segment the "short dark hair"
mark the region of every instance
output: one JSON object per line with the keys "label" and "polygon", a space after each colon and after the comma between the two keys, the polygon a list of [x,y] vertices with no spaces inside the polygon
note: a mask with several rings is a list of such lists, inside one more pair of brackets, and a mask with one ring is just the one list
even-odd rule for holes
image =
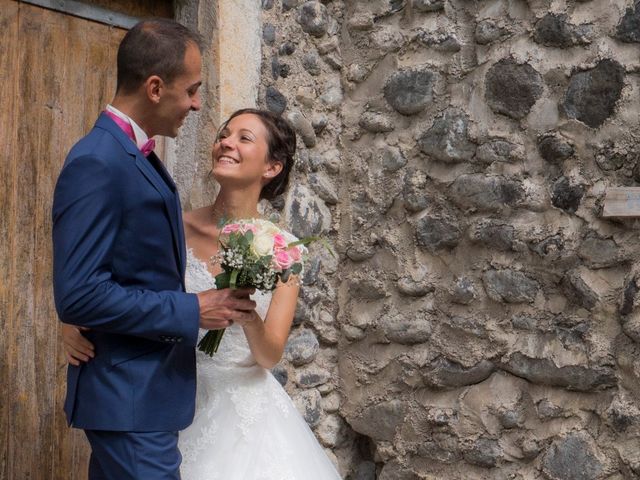
{"label": "short dark hair", "polygon": [[[220,127],[219,132],[223,130],[233,118],[245,114],[252,114],[257,116],[265,127],[268,134],[267,142],[268,146],[268,152],[267,154],[271,162],[280,162],[283,167],[279,174],[269,181],[261,190],[260,197],[262,199],[272,200],[284,192],[288,184],[289,176],[294,164],[294,159],[296,148],[296,133],[288,121],[270,111],[250,108],[246,108],[235,111]],[[218,140],[219,134],[215,139]]]}
{"label": "short dark hair", "polygon": [[116,91],[124,93],[132,93],[148,78],[153,75],[157,75],[169,84],[183,72],[185,52],[189,43],[196,45],[201,52],[203,43],[201,37],[186,27],[171,19],[159,18],[153,18],[139,22],[127,32],[119,46],[117,57],[117,84]]}

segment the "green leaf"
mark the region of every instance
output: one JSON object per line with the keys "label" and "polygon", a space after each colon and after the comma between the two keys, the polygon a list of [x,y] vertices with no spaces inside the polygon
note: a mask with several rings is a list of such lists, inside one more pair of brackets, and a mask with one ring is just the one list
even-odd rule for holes
{"label": "green leaf", "polygon": [[294,242],[287,244],[287,248],[295,247],[296,246],[301,245],[305,245],[305,246],[316,241],[320,240],[320,237],[313,237],[309,236],[311,237],[305,237]]}
{"label": "green leaf", "polygon": [[238,276],[239,272],[240,274],[239,270],[235,269],[234,269],[231,274],[229,282],[229,285],[231,289],[236,289],[236,283]]}
{"label": "green leaf", "polygon": [[256,265],[265,269],[269,266],[272,260],[273,256],[269,255],[265,256],[263,256],[259,258],[259,259],[256,263]]}
{"label": "green leaf", "polygon": [[334,259],[336,256],[327,240],[321,237],[315,236],[308,236],[310,237],[305,237],[297,241],[288,244],[287,247],[288,248],[300,245],[304,245],[305,246],[317,241],[319,241],[323,246],[330,254]]}
{"label": "green leaf", "polygon": [[290,268],[290,269],[292,273],[297,275],[298,274],[302,271],[302,264],[300,263],[294,263]]}
{"label": "green leaf", "polygon": [[225,271],[215,276],[216,289],[220,289],[229,288],[230,284],[230,278],[231,276],[229,272]]}

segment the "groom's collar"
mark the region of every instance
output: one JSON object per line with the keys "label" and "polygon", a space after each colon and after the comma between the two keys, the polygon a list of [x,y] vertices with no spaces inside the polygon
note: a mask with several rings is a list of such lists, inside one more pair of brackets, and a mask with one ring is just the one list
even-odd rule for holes
{"label": "groom's collar", "polygon": [[105,130],[108,132],[117,140],[127,153],[135,157],[141,152],[132,140],[116,123],[106,112],[102,112],[96,122],[95,127]]}
{"label": "groom's collar", "polygon": [[144,131],[133,119],[114,107],[110,103],[106,107],[106,111],[110,112],[129,124],[130,124],[133,130],[136,145],[140,148],[149,140],[148,136]]}

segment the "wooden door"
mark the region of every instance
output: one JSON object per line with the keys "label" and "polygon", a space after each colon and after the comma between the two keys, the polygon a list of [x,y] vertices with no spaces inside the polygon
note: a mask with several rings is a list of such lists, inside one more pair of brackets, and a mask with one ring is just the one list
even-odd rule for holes
{"label": "wooden door", "polygon": [[[67,428],[62,407],[66,386],[66,364],[59,337],[59,326],[53,304],[51,276],[51,201],[56,178],[69,148],[92,127],[98,114],[112,98],[115,88],[116,50],[125,30],[16,1],[0,0],[0,237],[0,384],[4,392],[0,407],[0,479],[14,480],[35,479],[86,479],[88,449],[83,433]],[[101,4],[127,4],[112,0]],[[157,7],[158,3],[149,1],[143,3]]]}

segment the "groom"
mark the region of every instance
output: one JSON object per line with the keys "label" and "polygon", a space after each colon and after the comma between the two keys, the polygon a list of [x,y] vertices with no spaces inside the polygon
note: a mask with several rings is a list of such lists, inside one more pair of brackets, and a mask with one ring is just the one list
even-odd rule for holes
{"label": "groom", "polygon": [[56,307],[61,321],[90,329],[85,334],[95,346],[96,356],[91,362],[69,368],[65,410],[70,424],[85,431],[92,449],[89,471],[89,479],[178,479],[181,457],[177,447],[177,433],[192,422],[195,398],[195,353],[198,328],[219,329],[249,318],[255,306],[246,290],[211,290],[197,294],[184,293],[185,247],[179,199],[174,182],[153,151],[153,135],[174,136],[190,111],[200,110],[201,50],[199,37],[173,20],[156,19],[140,22],[127,33],[118,48],[117,91],[112,103],[99,117],[93,129],[70,150],[55,188],[53,207],[53,278]]}

